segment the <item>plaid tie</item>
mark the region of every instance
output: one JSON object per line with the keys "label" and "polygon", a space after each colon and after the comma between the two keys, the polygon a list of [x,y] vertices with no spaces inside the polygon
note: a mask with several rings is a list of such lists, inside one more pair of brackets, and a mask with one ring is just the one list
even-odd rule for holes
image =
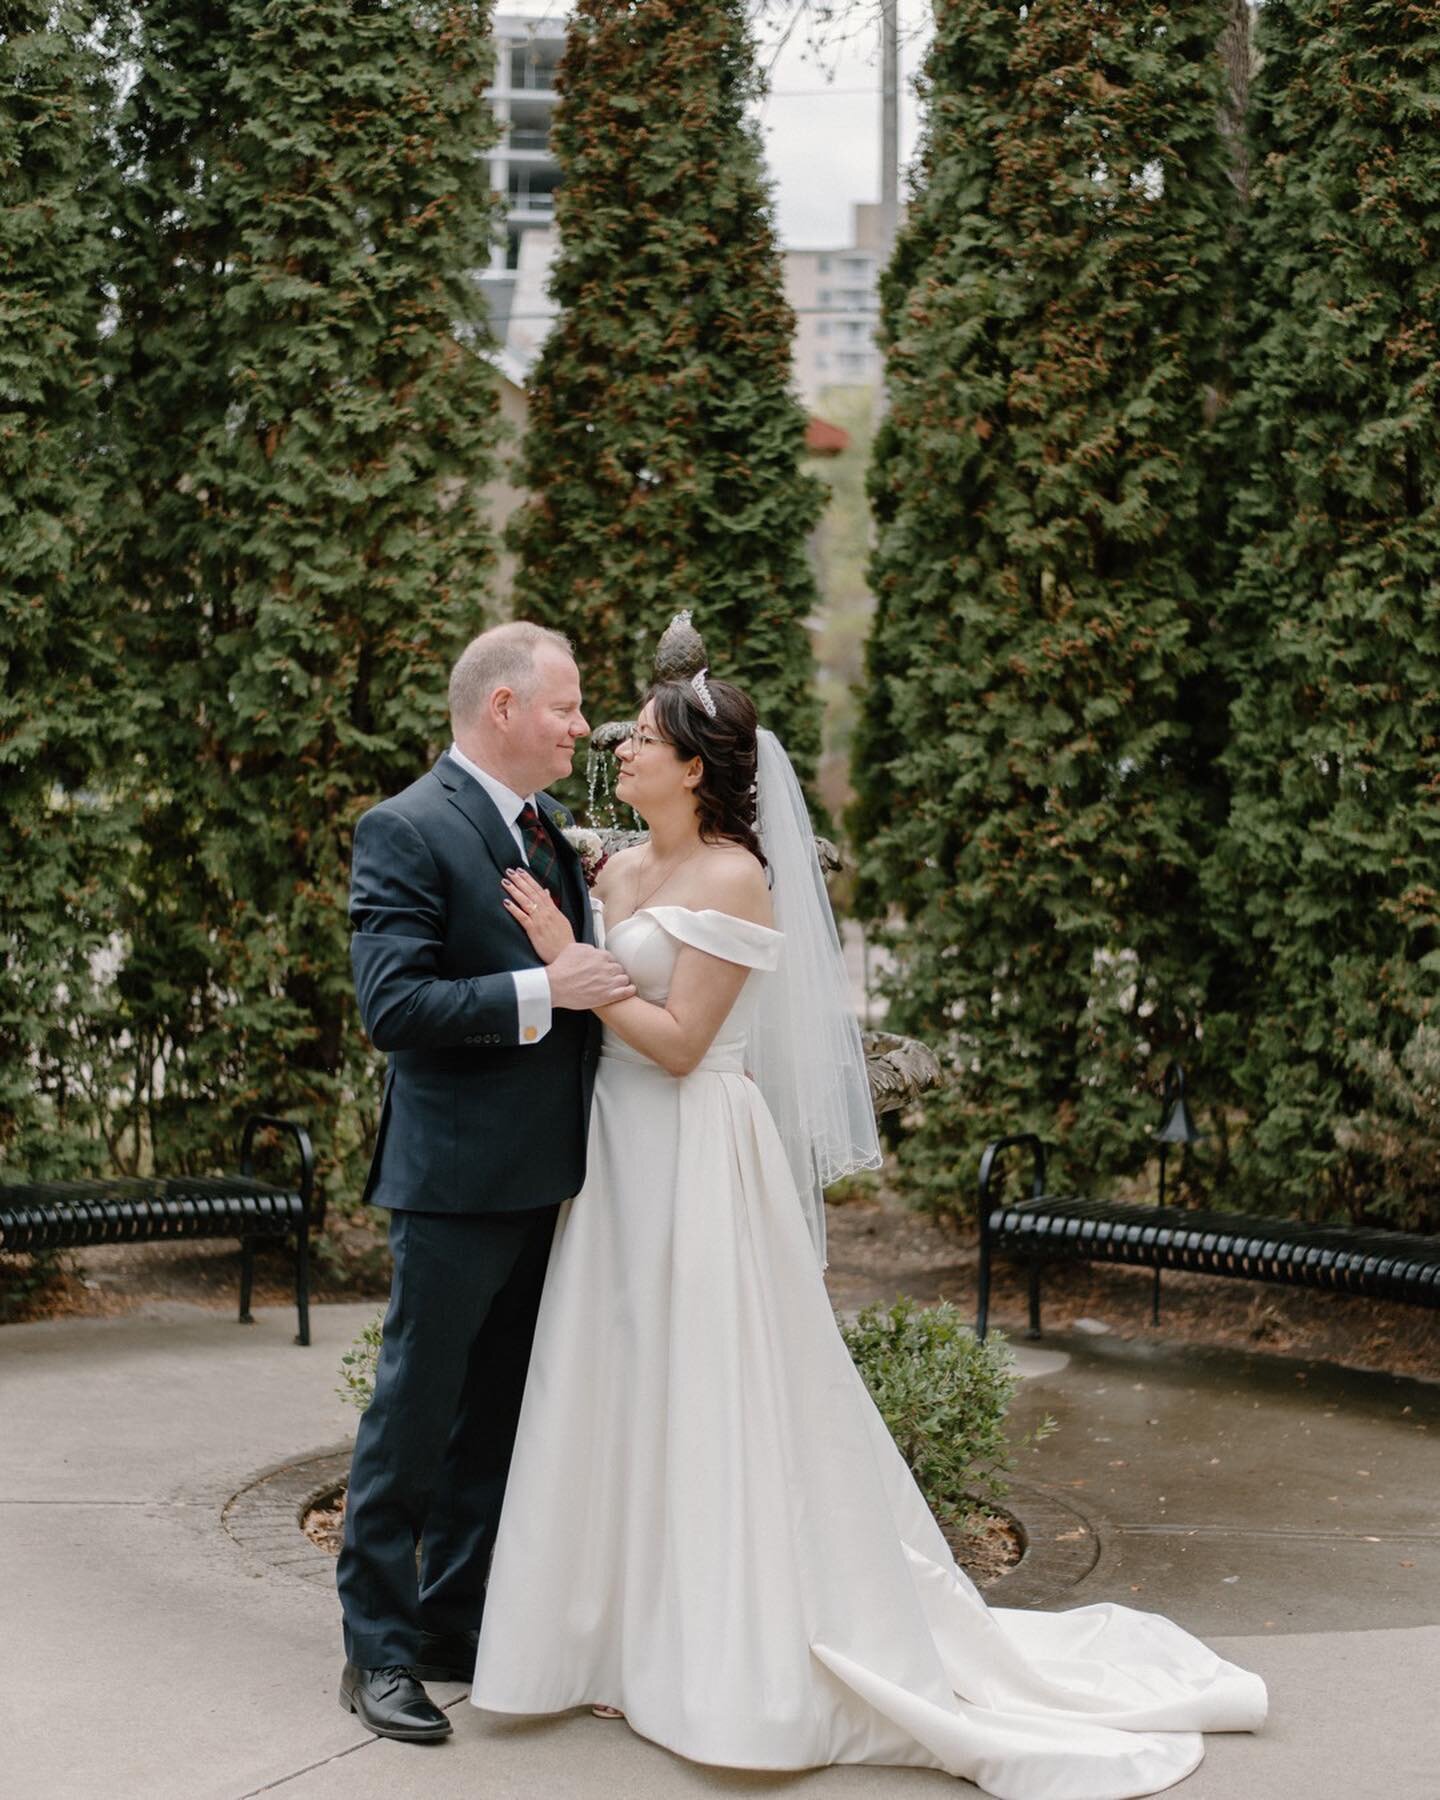
{"label": "plaid tie", "polygon": [[534,878],[549,890],[558,904],[563,904],[561,880],[556,849],[534,806],[528,802],[522,807],[517,819],[530,872]]}

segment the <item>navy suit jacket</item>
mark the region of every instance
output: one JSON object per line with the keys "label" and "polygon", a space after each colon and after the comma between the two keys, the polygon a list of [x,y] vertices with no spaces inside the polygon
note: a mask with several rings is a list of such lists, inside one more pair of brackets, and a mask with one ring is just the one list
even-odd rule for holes
{"label": "navy suit jacket", "polygon": [[[520,1044],[512,970],[541,966],[525,934],[502,906],[501,873],[522,861],[514,837],[486,792],[447,754],[410,788],[364,813],[355,830],[351,883],[352,963],[361,1017],[372,1042],[389,1056],[380,1126],[365,1198],[388,1208],[442,1213],[503,1211],[555,1204],[576,1193],[583,1183],[589,1110],[601,1032],[593,1013],[556,1009],[548,1034],[534,1044]],[[565,909],[583,942],[595,941],[580,861],[555,822],[562,810],[543,792],[535,798],[558,851]]]}

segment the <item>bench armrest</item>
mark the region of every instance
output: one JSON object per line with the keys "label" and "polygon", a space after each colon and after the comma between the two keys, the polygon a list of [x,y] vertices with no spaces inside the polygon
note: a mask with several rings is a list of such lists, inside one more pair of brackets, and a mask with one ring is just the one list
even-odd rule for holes
{"label": "bench armrest", "polygon": [[990,1190],[997,1161],[1003,1152],[1014,1147],[1027,1147],[1031,1152],[1032,1166],[1031,1198],[1040,1199],[1045,1191],[1045,1148],[1039,1137],[1033,1133],[1026,1132],[1003,1137],[987,1144],[982,1156],[979,1173],[979,1221],[982,1238],[989,1234]]}
{"label": "bench armrest", "polygon": [[323,1205],[312,1215],[315,1181],[315,1163],[313,1147],[307,1131],[296,1122],[271,1115],[252,1115],[245,1123],[241,1145],[241,1173],[250,1178],[254,1173],[253,1143],[257,1132],[268,1129],[286,1133],[295,1140],[299,1153],[301,1168],[300,1194],[307,1221],[319,1229],[323,1223]]}

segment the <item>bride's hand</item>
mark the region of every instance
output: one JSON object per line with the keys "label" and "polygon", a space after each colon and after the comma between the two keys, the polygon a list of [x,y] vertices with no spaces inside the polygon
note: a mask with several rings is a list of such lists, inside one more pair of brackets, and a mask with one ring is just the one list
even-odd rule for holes
{"label": "bride's hand", "polygon": [[547,889],[522,867],[507,872],[501,881],[505,891],[503,904],[525,931],[537,955],[547,964],[553,962],[565,948],[576,941],[573,928]]}

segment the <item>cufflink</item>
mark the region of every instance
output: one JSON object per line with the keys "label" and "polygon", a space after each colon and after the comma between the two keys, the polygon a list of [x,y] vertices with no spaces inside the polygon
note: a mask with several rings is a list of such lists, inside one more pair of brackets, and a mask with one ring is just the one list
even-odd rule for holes
{"label": "cufflink", "polygon": [[533,1042],[538,1037],[537,1028],[532,1025],[525,1027],[523,1034],[523,1038],[525,1042]]}

